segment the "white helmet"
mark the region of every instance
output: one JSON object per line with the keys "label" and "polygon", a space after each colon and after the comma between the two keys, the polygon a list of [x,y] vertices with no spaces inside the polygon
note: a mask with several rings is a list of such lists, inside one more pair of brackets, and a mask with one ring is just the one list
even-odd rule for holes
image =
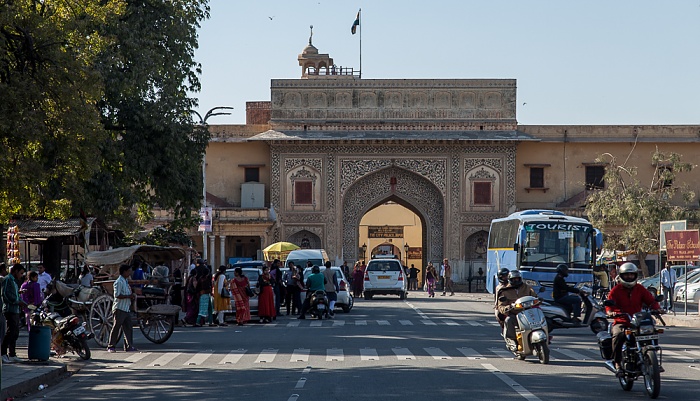
{"label": "white helmet", "polygon": [[[634,287],[637,283],[638,275],[638,270],[635,264],[630,262],[625,262],[627,263],[622,264],[618,270],[618,276],[621,282],[625,287],[630,288]],[[625,280],[623,275],[632,273],[634,274],[634,279]]]}

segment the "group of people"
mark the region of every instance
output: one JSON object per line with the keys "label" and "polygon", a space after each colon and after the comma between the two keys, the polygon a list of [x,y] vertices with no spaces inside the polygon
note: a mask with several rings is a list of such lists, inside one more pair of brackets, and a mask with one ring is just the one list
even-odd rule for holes
{"label": "group of people", "polygon": [[[446,296],[448,289],[450,292],[450,296],[454,296],[454,292],[452,278],[452,267],[446,257],[440,267],[440,271],[439,273],[431,261],[429,262],[425,269],[426,270],[425,277],[426,282],[425,285],[429,298],[434,298],[437,287],[441,284],[442,290],[442,296]],[[416,287],[417,285],[417,279],[416,281]]]}

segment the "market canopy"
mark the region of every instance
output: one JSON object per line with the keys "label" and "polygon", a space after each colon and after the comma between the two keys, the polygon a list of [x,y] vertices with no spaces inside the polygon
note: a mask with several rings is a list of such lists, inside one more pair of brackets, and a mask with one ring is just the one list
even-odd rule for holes
{"label": "market canopy", "polygon": [[293,250],[300,249],[300,247],[292,243],[286,242],[278,242],[270,245],[263,250],[264,260],[269,261],[276,259],[285,260],[288,254]]}
{"label": "market canopy", "polygon": [[99,266],[104,265],[115,265],[123,263],[129,263],[136,255],[148,263],[152,265],[185,258],[185,253],[182,248],[174,247],[165,247],[150,245],[132,245],[134,246],[113,249],[104,251],[97,251],[89,252],[85,257],[85,263]]}

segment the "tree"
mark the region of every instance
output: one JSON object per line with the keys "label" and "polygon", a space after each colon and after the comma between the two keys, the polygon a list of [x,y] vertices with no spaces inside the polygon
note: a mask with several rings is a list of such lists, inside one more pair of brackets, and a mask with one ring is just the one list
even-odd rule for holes
{"label": "tree", "polygon": [[155,206],[174,210],[177,216],[190,216],[201,201],[201,161],[209,139],[209,132],[193,127],[190,112],[197,102],[187,94],[199,91],[200,66],[194,59],[199,23],[209,17],[208,0],[15,0],[4,2],[0,12],[0,108],[0,223],[17,215],[62,218],[78,214],[79,210],[109,221],[118,221],[124,229]]}
{"label": "tree", "polygon": [[[676,179],[678,174],[690,172],[695,165],[681,161],[681,156],[675,153],[664,154],[657,149],[652,158],[654,172],[648,185],[643,185],[637,178],[638,168],[618,164],[615,157],[608,153],[602,155],[596,160],[607,164],[604,180],[606,188],[594,191],[587,197],[586,210],[587,216],[594,225],[601,228],[606,235],[604,246],[609,249],[625,249],[634,251],[638,257],[643,275],[648,277],[649,271],[644,259],[649,253],[659,251],[659,221],[693,218],[695,211],[689,207],[696,194],[685,186],[678,187]],[[679,194],[682,205],[674,203]]]}

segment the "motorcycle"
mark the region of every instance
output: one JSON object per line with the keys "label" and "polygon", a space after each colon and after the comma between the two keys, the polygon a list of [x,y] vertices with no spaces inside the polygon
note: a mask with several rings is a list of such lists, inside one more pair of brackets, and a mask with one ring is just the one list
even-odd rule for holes
{"label": "motorcycle", "polygon": [[566,307],[553,301],[543,300],[540,307],[544,313],[550,332],[558,328],[572,328],[589,327],[594,334],[605,331],[608,326],[608,320],[603,306],[600,301],[593,296],[590,288],[583,286],[578,294],[583,304],[582,313],[582,318],[580,322],[574,320]]}
{"label": "motorcycle", "polygon": [[47,299],[43,303],[32,311],[31,320],[31,324],[37,326],[46,326],[51,328],[51,348],[55,351],[57,356],[61,356],[70,351],[76,354],[83,360],[89,360],[91,356],[91,352],[87,343],[94,335],[86,329],[86,322],[81,323],[79,317],[72,314],[65,317],[56,312],[50,312],[47,307]]}
{"label": "motorcycle", "polygon": [[[621,386],[624,391],[631,391],[635,380],[642,376],[647,394],[650,398],[654,399],[658,397],[660,392],[660,373],[664,371],[662,364],[662,350],[659,344],[659,334],[664,332],[664,328],[656,328],[653,316],[657,317],[665,326],[665,323],[658,312],[639,312],[631,316],[627,314],[620,314],[615,316],[628,316],[631,325],[625,331],[625,338],[622,349],[622,364],[623,374],[618,377]],[[606,360],[604,365],[613,372],[617,374],[612,357],[612,324],[609,330],[598,334],[598,339],[602,357]]]}
{"label": "motorcycle", "polygon": [[545,364],[549,363],[550,351],[548,345],[548,329],[546,319],[544,314],[540,307],[540,299],[530,296],[525,296],[516,300],[511,306],[518,313],[514,316],[517,320],[516,335],[517,341],[507,338],[506,333],[506,327],[503,328],[502,335],[506,343],[506,347],[510,351],[520,360],[524,360],[527,356],[536,354],[541,364]]}
{"label": "motorcycle", "polygon": [[324,315],[327,317],[329,312],[329,302],[327,297],[325,291],[319,290],[313,293],[311,297],[310,304],[310,309],[309,311],[312,316],[316,317],[320,320],[322,320]]}

